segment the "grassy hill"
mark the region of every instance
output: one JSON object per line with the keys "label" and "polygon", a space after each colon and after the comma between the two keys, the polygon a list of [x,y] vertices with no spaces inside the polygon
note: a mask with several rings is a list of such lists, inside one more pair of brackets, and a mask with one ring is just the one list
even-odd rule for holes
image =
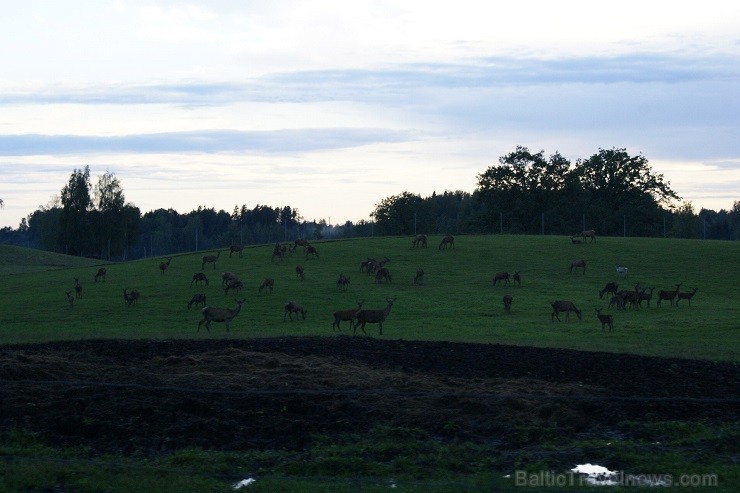
{"label": "grassy hill", "polygon": [[[201,270],[201,257],[211,252],[174,256],[166,274],[160,273],[158,258],[108,265],[107,281],[94,283],[93,277],[100,262],[13,247],[0,247],[0,269],[4,275],[0,286],[1,344],[101,338],[241,338],[287,335],[332,335],[332,311],[354,307],[357,300],[365,299],[365,308],[384,308],[386,297],[397,299],[380,336],[377,326],[368,326],[370,337],[500,343],[731,361],[738,361],[740,308],[734,303],[740,298],[740,283],[736,274],[740,269],[740,243],[728,242],[640,238],[598,238],[592,243],[573,245],[568,238],[553,236],[495,236],[457,236],[454,249],[437,250],[441,237],[431,237],[428,249],[411,249],[411,238],[378,238],[315,242],[320,258],[307,260],[301,249],[281,262],[271,262],[272,245],[245,248],[242,259],[223,250],[215,266]],[[659,309],[654,302],[639,310],[605,310],[615,317],[615,331],[603,333],[594,308],[607,308],[608,300],[599,300],[598,291],[609,281],[615,281],[628,290],[636,284],[667,290],[682,282],[682,291],[699,288],[690,308],[684,301],[677,308],[664,302]],[[247,301],[227,334],[223,324],[213,324],[210,332],[196,332],[201,309],[187,309],[187,301],[198,292],[205,293],[211,306],[233,307],[235,295]],[[388,257],[392,283],[379,283],[359,270],[361,260]],[[571,300],[583,311],[583,319],[551,323],[551,301]],[[223,271],[234,271],[246,285],[241,294],[227,296],[220,286]],[[289,300],[298,301],[308,309],[306,320],[284,321],[284,304]],[[521,272],[522,286],[494,286],[491,280],[497,271]],[[74,292],[74,278],[79,278],[84,290],[71,309],[64,291]],[[142,296],[134,307],[123,304],[123,289],[138,289]],[[274,294],[258,293],[258,286],[266,276],[276,279]],[[588,262],[585,274],[568,272],[571,261],[582,258]],[[209,278],[209,286],[190,286],[194,274],[203,271]],[[352,278],[348,290],[337,290],[336,281],[340,272]],[[504,314],[502,298],[507,293],[513,296],[512,313]],[[617,277],[614,266],[618,263],[629,267],[627,279]],[[423,285],[411,284],[418,267],[426,271]],[[299,263],[305,268],[306,279],[300,282],[294,270]],[[351,331],[344,322],[343,332]]]}

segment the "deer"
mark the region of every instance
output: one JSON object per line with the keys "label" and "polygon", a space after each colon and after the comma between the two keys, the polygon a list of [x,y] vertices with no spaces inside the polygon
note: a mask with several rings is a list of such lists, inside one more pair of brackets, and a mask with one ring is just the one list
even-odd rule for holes
{"label": "deer", "polygon": [[572,262],[569,269],[569,272],[572,273],[575,271],[577,274],[577,269],[581,268],[583,273],[585,276],[586,266],[586,262],[584,259],[580,259]]}
{"label": "deer", "polygon": [[94,282],[98,282],[100,278],[101,279],[105,282],[106,280],[106,276],[107,272],[106,268],[100,267],[94,277]]}
{"label": "deer", "polygon": [[517,283],[518,286],[521,286],[521,277],[519,271],[515,271],[512,278],[515,283]]}
{"label": "deer", "polygon": [[205,283],[206,287],[207,286],[209,285],[209,281],[207,277],[204,273],[200,272],[194,274],[191,281],[191,287],[192,287],[194,283],[196,286],[201,284],[199,283]]}
{"label": "deer", "polygon": [[301,265],[297,265],[295,269],[297,276],[301,281],[305,280],[305,273],[304,269]]}
{"label": "deer", "polygon": [[336,282],[336,285],[338,289],[340,289],[347,290],[349,286],[350,282],[350,278],[340,273],[339,277]]}
{"label": "deer", "polygon": [[384,278],[388,283],[392,281],[391,275],[388,269],[384,267],[381,267],[381,268],[377,270],[375,277],[375,282],[377,283],[381,283]]}
{"label": "deer", "polygon": [[509,294],[505,294],[503,298],[503,301],[505,313],[510,313],[511,307],[513,301],[513,297]]}
{"label": "deer", "polygon": [[599,291],[599,298],[602,299],[604,295],[605,294],[609,294],[616,295],[618,291],[618,284],[615,282],[609,282],[607,283],[606,283],[603,289]]}
{"label": "deer", "polygon": [[229,281],[228,281],[224,289],[225,294],[227,295],[229,294],[229,290],[233,290],[237,292],[237,293],[241,293],[241,291],[243,287],[243,283],[241,280],[237,279],[233,279]]}
{"label": "deer", "polygon": [[74,278],[75,282],[75,287],[74,285],[75,293],[75,297],[80,300],[82,293],[82,286],[80,283],[78,278]]}
{"label": "deer", "polygon": [[499,272],[494,275],[493,281],[493,286],[497,285],[499,281],[502,281],[502,284],[508,286],[510,283],[510,276],[508,272]]}
{"label": "deer", "polygon": [[236,280],[238,279],[238,277],[235,273],[228,271],[222,273],[221,278],[222,279],[221,286],[224,287],[228,284],[229,281]]}
{"label": "deer", "polygon": [[239,258],[242,258],[242,254],[244,247],[243,245],[231,245],[230,247],[230,251],[229,255],[230,259],[234,253],[237,253]]}
{"label": "deer", "polygon": [[670,291],[662,290],[658,291],[658,295],[657,306],[661,306],[662,300],[668,300],[673,307],[674,300],[677,296],[680,289],[680,285],[683,283],[676,284],[676,290]]}
{"label": "deer", "polygon": [[569,314],[571,311],[576,313],[579,320],[583,319],[582,318],[581,311],[577,309],[573,302],[569,301],[555,301],[551,303],[553,310],[551,315],[551,319],[552,323],[556,317],[560,323],[559,314],[561,312],[566,312],[566,321],[569,321]]}
{"label": "deer", "polygon": [[213,264],[213,268],[215,271],[216,266],[216,262],[220,256],[221,251],[218,251],[216,255],[211,255],[203,256],[202,259],[202,265],[201,269],[203,270],[206,264]]}
{"label": "deer", "polygon": [[624,309],[625,307],[625,302],[624,298],[621,294],[617,293],[610,299],[609,308]]}
{"label": "deer", "polygon": [[615,270],[618,276],[624,277],[626,278],[628,273],[628,269],[625,265],[616,264],[615,266]]}
{"label": "deer", "polygon": [[357,308],[350,309],[344,310],[340,310],[333,312],[334,321],[332,325],[333,330],[341,330],[340,323],[342,321],[350,321],[350,328],[352,328],[354,324],[353,323],[357,313],[361,310],[365,300],[358,300],[357,303]]}
{"label": "deer", "polygon": [[356,317],[356,322],[353,328],[353,335],[359,325],[363,333],[367,334],[364,328],[367,323],[377,323],[379,326],[379,332],[382,336],[382,324],[387,318],[395,301],[396,298],[386,298],[387,306],[382,310],[377,309],[373,310],[367,310],[363,309],[357,312]]}
{"label": "deer", "polygon": [[601,309],[595,308],[598,320],[601,322],[602,332],[608,325],[609,331],[613,331],[613,316],[610,314],[601,315]]}
{"label": "deer", "polygon": [[280,262],[284,259],[286,250],[284,248],[280,243],[276,243],[273,249],[271,260],[271,262],[274,262],[276,257]]}
{"label": "deer", "polygon": [[[650,287],[652,288],[646,288],[641,291],[638,298],[638,305],[640,305],[641,306],[642,301],[647,301],[647,306],[649,307],[653,295],[654,287]],[[648,294],[644,291],[649,290],[649,294]]]}
{"label": "deer", "polygon": [[415,275],[413,282],[414,285],[419,285],[423,284],[424,271],[422,268],[418,268]]}
{"label": "deer", "polygon": [[454,237],[450,235],[444,237],[439,245],[438,250],[442,250],[444,248],[454,248]]}
{"label": "deer", "polygon": [[67,301],[71,309],[72,307],[73,309],[75,299],[73,295],[72,295],[70,291],[67,291],[65,292]]}
{"label": "deer", "polygon": [[159,264],[159,268],[161,272],[161,274],[165,274],[165,273],[168,269],[170,265],[172,258],[168,258],[166,262],[162,262]]}
{"label": "deer", "polygon": [[284,307],[285,312],[284,315],[284,322],[286,316],[289,316],[290,320],[293,321],[292,316],[293,313],[300,313],[304,321],[306,317],[307,310],[298,303],[293,301],[288,301]]}
{"label": "deer", "polygon": [[296,247],[300,246],[305,248],[304,249],[308,246],[309,246],[309,242],[307,240],[303,239],[297,239],[293,242]]}
{"label": "deer", "polygon": [[269,290],[270,295],[271,294],[273,293],[274,283],[274,279],[270,278],[266,278],[261,284],[258,291],[261,294],[264,288],[265,289]]}
{"label": "deer", "polygon": [[691,292],[689,292],[677,293],[676,301],[675,302],[675,306],[677,307],[679,301],[684,299],[688,301],[689,305],[690,308],[691,306],[691,300],[698,290],[698,288],[694,287]]}
{"label": "deer", "polygon": [[191,299],[187,304],[187,309],[190,310],[191,306],[194,305],[200,305],[201,307],[205,307],[206,305],[206,295],[203,293],[197,293],[199,294],[194,294],[191,298]]}
{"label": "deer", "polygon": [[312,245],[308,245],[305,249],[305,255],[306,259],[308,259],[312,257],[314,258],[318,258],[319,256],[317,249],[313,246]]}
{"label": "deer", "polygon": [[204,307],[201,312],[203,316],[203,318],[198,324],[197,332],[199,332],[201,325],[205,323],[206,330],[210,333],[209,327],[212,322],[224,323],[226,327],[226,331],[229,332],[229,324],[239,313],[245,301],[244,299],[240,300],[235,300],[236,304],[235,308],[233,309],[214,307]]}
{"label": "deer", "polygon": [[578,236],[573,236],[569,239],[571,239],[572,244],[582,244],[582,242],[581,240],[576,237]]}
{"label": "deer", "polygon": [[129,306],[131,306],[136,303],[140,295],[139,291],[134,289],[129,293],[124,287],[123,291],[124,303],[128,305]]}
{"label": "deer", "polygon": [[417,248],[417,246],[420,248],[427,248],[427,242],[428,240],[427,235],[423,234],[419,234],[414,237],[414,238],[412,242],[412,248]]}
{"label": "deer", "polygon": [[641,295],[645,290],[640,288],[639,284],[637,284],[634,291],[629,291],[623,290],[618,293],[621,297],[623,301],[623,308],[628,302],[631,307],[637,309],[640,307],[639,301]]}
{"label": "deer", "polygon": [[585,242],[586,238],[590,238],[591,242],[595,241],[596,234],[595,230],[585,230],[581,232],[581,236],[582,236]]}

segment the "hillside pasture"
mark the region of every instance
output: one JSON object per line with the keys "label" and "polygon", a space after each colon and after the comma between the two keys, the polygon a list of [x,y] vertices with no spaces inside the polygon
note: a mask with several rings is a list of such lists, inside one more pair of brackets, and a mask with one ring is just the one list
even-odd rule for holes
{"label": "hillside pasture", "polygon": [[[740,271],[740,243],[731,242],[637,238],[599,238],[594,242],[573,245],[567,236],[457,236],[454,249],[413,249],[411,237],[376,238],[315,242],[322,256],[308,260],[300,247],[281,261],[270,261],[274,244],[244,248],[243,257],[221,255],[216,264],[201,270],[203,252],[173,256],[167,274],[162,276],[158,265],[170,256],[107,265],[106,282],[92,280],[100,262],[8,247],[0,248],[0,265],[5,273],[0,289],[3,323],[0,332],[0,344],[89,339],[188,339],[334,335],[332,312],[353,307],[363,298],[367,309],[384,308],[386,297],[397,298],[380,337],[376,326],[368,326],[370,338],[495,343],[729,361],[738,361],[740,281],[730,273]],[[599,299],[598,293],[608,281],[618,282],[621,289],[633,289],[635,284],[667,290],[682,282],[681,291],[699,288],[691,304],[656,307],[657,293],[648,308],[620,310],[607,309],[609,299]],[[200,308],[187,309],[187,302],[198,292],[206,293],[208,306],[235,307],[235,297],[247,299],[227,334],[223,324],[213,323],[210,333],[196,330],[201,317]],[[375,277],[360,271],[360,263],[368,258],[388,258],[392,282],[375,283]],[[569,322],[551,322],[551,302],[570,299],[582,311],[583,321],[572,315]],[[241,293],[226,295],[221,286],[221,272],[233,272],[245,283]],[[284,305],[291,299],[307,308],[306,320],[283,321]],[[493,275],[500,271],[521,272],[521,285],[493,285]],[[596,307],[614,315],[614,332],[603,332],[596,316]],[[73,289],[75,277],[83,284],[82,297],[70,308],[64,293]],[[142,294],[137,303],[130,306],[123,302],[123,290],[137,289]],[[194,274],[203,271],[209,280],[209,286],[190,286]],[[274,278],[274,293],[257,293],[261,282],[266,278]],[[586,271],[569,273],[569,266],[576,259],[586,259]],[[338,289],[335,282],[340,273],[352,279],[347,289]],[[511,313],[505,313],[502,298],[507,293],[513,297]],[[418,267],[425,269],[424,284],[412,283]],[[294,270],[299,263],[305,268],[305,281],[298,280]],[[628,276],[620,277],[614,269],[617,264],[628,266]],[[347,325],[343,324],[342,334],[353,334]],[[431,244],[438,244],[442,237],[430,237]]]}

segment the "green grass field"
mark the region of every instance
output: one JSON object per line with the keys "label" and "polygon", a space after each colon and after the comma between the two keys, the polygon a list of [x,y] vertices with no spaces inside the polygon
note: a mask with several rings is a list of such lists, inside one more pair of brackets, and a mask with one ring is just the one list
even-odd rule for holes
{"label": "green grass field", "polygon": [[[210,286],[190,287],[193,274],[201,271],[201,257],[211,251],[175,256],[166,274],[159,273],[162,257],[109,265],[106,282],[93,282],[98,262],[9,246],[0,246],[0,306],[2,317],[0,344],[103,338],[242,338],[288,335],[332,335],[332,311],[354,307],[358,299],[365,299],[365,308],[384,308],[386,296],[397,299],[380,337],[377,326],[369,326],[368,334],[373,337],[515,344],[713,360],[738,361],[740,310],[736,303],[740,296],[740,244],[733,242],[635,238],[599,238],[594,242],[573,246],[568,238],[552,236],[457,236],[454,249],[438,251],[439,237],[431,237],[428,249],[411,249],[411,237],[315,242],[320,258],[306,259],[301,249],[281,262],[271,262],[272,245],[245,248],[242,259],[223,250],[215,267],[205,266]],[[651,306],[638,310],[605,310],[615,317],[615,331],[603,333],[594,308],[607,308],[608,299],[599,300],[598,291],[609,281],[617,281],[628,290],[636,283],[657,289]],[[234,296],[246,299],[242,312],[233,320],[229,334],[223,324],[213,324],[210,333],[196,330],[201,317],[199,308],[187,309],[187,301],[196,292],[205,292],[210,306],[234,307]],[[682,281],[682,291],[699,288],[691,304],[656,307],[657,290],[670,289]],[[379,284],[358,268],[367,257],[388,257],[393,282]],[[557,299],[571,300],[583,311],[583,319],[551,323],[551,302]],[[220,286],[222,271],[234,271],[245,283],[241,295],[226,295]],[[283,321],[286,301],[296,300],[308,309],[306,321]],[[494,286],[491,280],[497,271],[521,272],[522,286]],[[84,290],[72,309],[66,301],[65,290],[74,293],[74,278],[79,278]],[[123,289],[138,289],[142,296],[134,307],[123,304]],[[571,261],[582,258],[587,261],[586,275],[568,273]],[[274,294],[258,294],[258,287],[265,277],[275,278]],[[348,291],[338,290],[335,284],[340,272],[352,278]],[[508,292],[514,297],[512,312],[505,315],[501,298]],[[618,278],[614,267],[618,262],[629,267],[627,279]],[[424,285],[411,284],[418,267],[425,269]],[[306,281],[299,281],[294,270],[299,263],[305,267]]]}

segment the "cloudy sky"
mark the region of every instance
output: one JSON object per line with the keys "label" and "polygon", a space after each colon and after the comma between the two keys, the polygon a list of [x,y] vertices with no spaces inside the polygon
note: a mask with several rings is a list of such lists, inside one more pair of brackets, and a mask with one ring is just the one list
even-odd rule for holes
{"label": "cloudy sky", "polygon": [[520,145],[577,160],[591,156],[601,148],[626,148],[631,155],[643,154],[678,194],[698,208],[729,209],[740,196],[740,7],[733,1],[676,2],[672,1],[399,1],[226,0],[192,1],[23,1],[3,1],[0,10],[0,163],[0,226],[17,227],[21,219],[58,196],[74,169],[90,166],[93,185],[108,170],[119,178],[127,200],[145,211],[171,207],[185,214],[201,205],[229,211],[240,205],[295,206],[305,218],[340,223],[365,219],[381,199],[405,191],[426,195],[447,190],[474,191],[478,175]]}

